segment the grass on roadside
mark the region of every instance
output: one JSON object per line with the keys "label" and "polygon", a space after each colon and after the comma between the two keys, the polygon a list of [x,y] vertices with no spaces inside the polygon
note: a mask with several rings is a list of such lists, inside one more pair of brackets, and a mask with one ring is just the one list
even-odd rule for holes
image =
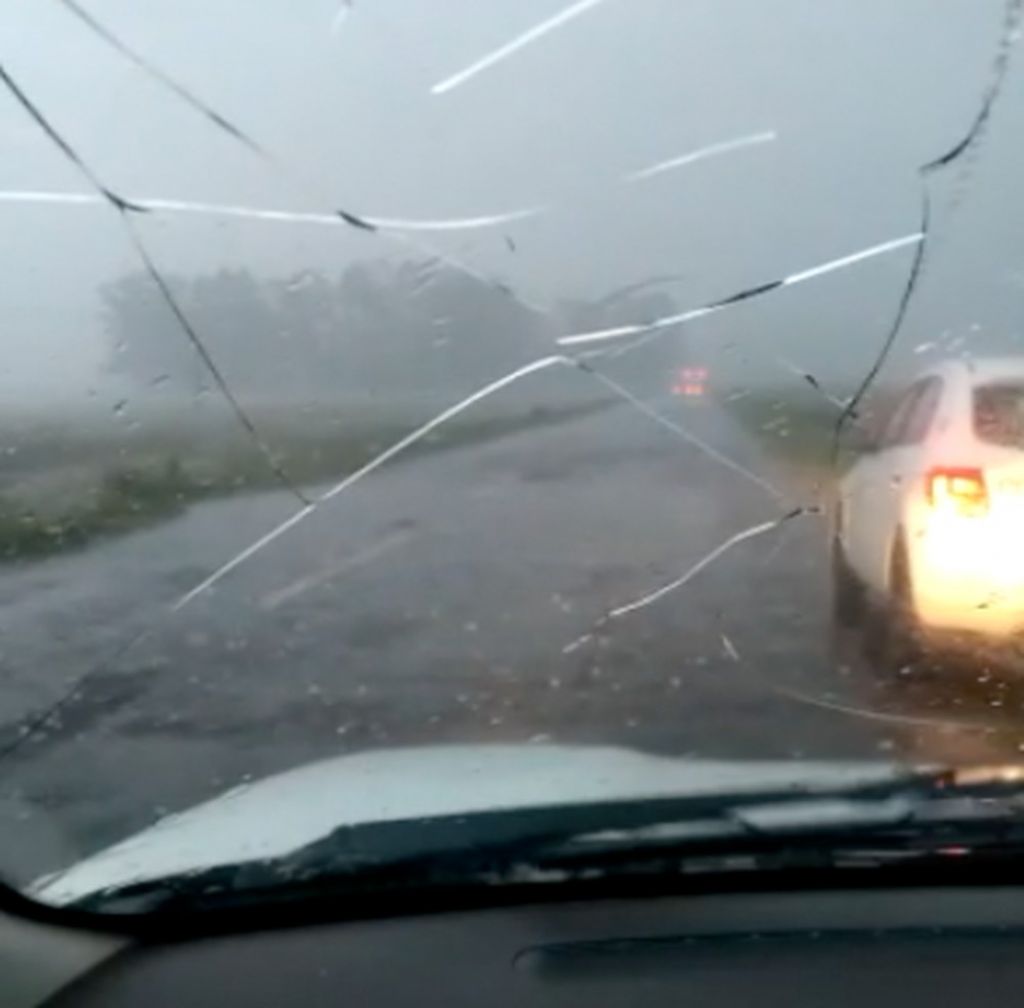
{"label": "grass on roadside", "polygon": [[[89,489],[74,493],[72,502],[60,508],[34,508],[10,494],[0,496],[0,563],[30,560],[82,548],[100,538],[126,533],[176,516],[199,500],[278,486],[265,460],[248,445],[235,442],[233,447],[210,451],[183,463],[178,455],[166,453],[166,447],[153,456],[126,460],[105,471]],[[276,461],[296,483],[324,482],[354,472],[414,429],[414,424],[377,422],[370,429],[340,433],[294,431],[275,440]],[[420,442],[406,454],[405,459],[507,436],[521,431],[563,422],[609,408],[610,401],[602,400],[555,408],[538,408],[519,415],[454,421]]]}
{"label": "grass on roadside", "polygon": [[811,400],[801,396],[755,392],[726,403],[726,408],[745,430],[759,441],[771,455],[792,463],[810,467],[829,466],[838,408],[823,398]]}
{"label": "grass on roadside", "polygon": [[177,460],[171,459],[157,467],[121,468],[106,472],[92,493],[69,509],[57,514],[42,514],[12,499],[0,497],[0,561],[25,560],[82,547],[97,537],[130,531],[154,521],[171,517],[184,509],[201,488],[190,478]]}
{"label": "grass on roadside", "polygon": [[[723,405],[744,430],[756,439],[772,457],[801,468],[823,470],[832,468],[834,458],[834,442],[839,407],[811,389],[752,389],[723,399]],[[862,451],[864,432],[876,428],[878,416],[886,411],[889,401],[887,391],[881,390],[873,393],[858,410],[860,427],[856,429],[849,422],[839,443],[838,464],[843,469]]]}

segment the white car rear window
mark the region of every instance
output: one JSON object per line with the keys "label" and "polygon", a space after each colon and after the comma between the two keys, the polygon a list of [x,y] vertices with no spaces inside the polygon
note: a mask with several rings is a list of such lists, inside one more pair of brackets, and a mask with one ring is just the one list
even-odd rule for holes
{"label": "white car rear window", "polygon": [[975,388],[973,412],[975,434],[980,440],[1007,447],[1024,448],[1024,382],[1004,382]]}

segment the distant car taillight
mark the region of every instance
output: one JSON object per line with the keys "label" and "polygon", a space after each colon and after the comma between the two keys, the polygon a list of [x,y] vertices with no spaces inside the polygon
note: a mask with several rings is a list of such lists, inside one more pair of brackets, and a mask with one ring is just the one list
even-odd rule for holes
{"label": "distant car taillight", "polygon": [[937,510],[952,512],[965,517],[977,517],[987,514],[989,502],[987,490],[983,472],[976,468],[958,468],[942,467],[931,470],[927,475],[926,484],[929,503]]}

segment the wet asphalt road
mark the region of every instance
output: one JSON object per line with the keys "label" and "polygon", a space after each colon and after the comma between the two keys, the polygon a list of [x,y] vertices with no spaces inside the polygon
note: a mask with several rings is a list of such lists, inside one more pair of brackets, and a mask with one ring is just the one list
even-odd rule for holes
{"label": "wet asphalt road", "polygon": [[[824,520],[808,515],[734,546],[669,595],[614,620],[605,614],[675,579],[735,534],[814,500],[814,484],[771,463],[717,407],[663,406],[716,447],[768,478],[783,492],[781,503],[624,405],[564,424],[397,465],[356,485],[175,615],[168,606],[215,567],[296,509],[282,494],[268,494],[204,503],[173,522],[77,554],[0,573],[3,694],[0,742],[10,751],[0,766],[1,859],[27,877],[113,841],[163,815],[250,779],[316,759],[372,747],[451,742],[530,741],[617,744],[663,753],[736,758],[910,758],[973,760],[1016,758],[1024,738],[1024,715],[1015,682],[977,666],[908,678],[866,667],[856,640],[830,633]],[[78,683],[54,719],[24,738],[25,721]]]}

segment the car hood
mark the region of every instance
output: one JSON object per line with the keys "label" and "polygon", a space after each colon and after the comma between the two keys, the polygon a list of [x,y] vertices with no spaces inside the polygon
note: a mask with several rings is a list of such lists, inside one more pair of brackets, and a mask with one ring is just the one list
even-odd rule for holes
{"label": "car hood", "polygon": [[161,819],[137,834],[62,871],[37,880],[29,892],[43,902],[60,905],[103,890],[162,877],[236,863],[285,856],[344,826],[492,811],[686,796],[785,787],[829,788],[885,781],[906,772],[906,767],[881,762],[729,761],[659,757],[621,748],[530,745],[457,745],[372,751],[315,762],[238,787],[184,811]]}

